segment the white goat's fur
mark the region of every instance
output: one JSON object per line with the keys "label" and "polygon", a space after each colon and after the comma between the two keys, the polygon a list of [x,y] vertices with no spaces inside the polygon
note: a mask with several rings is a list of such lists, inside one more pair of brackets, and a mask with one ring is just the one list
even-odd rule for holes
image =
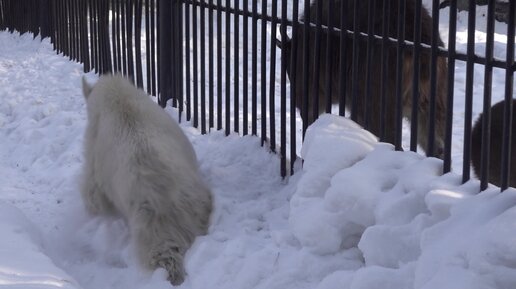
{"label": "white goat's fur", "polygon": [[88,211],[94,214],[121,214],[128,222],[132,235],[135,239],[139,257],[144,265],[148,268],[162,267],[168,271],[170,281],[174,284],[181,284],[185,275],[183,261],[184,255],[196,237],[207,232],[212,205],[210,189],[203,183],[199,174],[196,156],[192,146],[176,122],[144,93],[123,77],[110,75],[101,77],[92,88],[83,77],[83,93],[87,103],[88,124],[85,135],[85,163],[83,169],[81,192]]}

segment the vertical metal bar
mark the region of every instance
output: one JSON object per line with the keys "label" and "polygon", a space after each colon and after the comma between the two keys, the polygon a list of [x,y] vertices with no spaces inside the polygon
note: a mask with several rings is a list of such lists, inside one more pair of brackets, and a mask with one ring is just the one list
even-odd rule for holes
{"label": "vertical metal bar", "polygon": [[39,15],[40,3],[41,1],[32,0],[33,9],[29,9],[30,16],[31,30],[32,34],[33,32],[34,37],[38,37],[40,28]]}
{"label": "vertical metal bar", "polygon": [[105,72],[104,54],[103,52],[104,48],[103,37],[103,8],[102,4],[104,0],[97,0],[96,3],[96,23],[97,35],[96,40],[97,38],[97,45],[98,65],[100,74],[106,73]]}
{"label": "vertical metal bar", "polygon": [[81,3],[84,1],[76,0],[75,1],[76,12],[77,32],[78,37],[76,40],[77,46],[77,50],[79,55],[79,59],[81,63],[84,63],[84,58],[82,46],[83,40],[81,39],[85,36],[82,33],[82,28],[83,30],[81,19]]}
{"label": "vertical metal bar", "polygon": [[[231,106],[230,107],[231,101],[231,93],[230,89],[231,85],[230,73],[231,69],[231,44],[230,46],[231,39],[231,25],[230,27],[231,19],[231,15],[227,9],[225,13],[225,17],[226,15],[225,22],[225,35],[226,33],[225,42],[226,53],[225,58],[225,118],[225,132],[228,136],[231,130],[230,126]],[[226,7],[228,10],[231,6],[231,0],[226,0]]]}
{"label": "vertical metal bar", "polygon": [[[40,0],[41,6],[40,4],[39,15],[39,21],[41,29],[41,39],[43,39],[50,36],[50,19],[49,17],[51,9],[51,1],[49,0]],[[1,2],[0,4],[0,31],[2,28],[3,24],[3,7],[2,9],[3,4]]]}
{"label": "vertical metal bar", "polygon": [[106,73],[105,49],[104,40],[104,4],[105,0],[98,0],[97,3],[97,16],[98,14],[97,22],[97,26],[98,32],[97,36],[98,36],[99,65],[100,73],[102,74]]}
{"label": "vertical metal bar", "polygon": [[[129,2],[128,3],[126,11],[127,15],[126,17],[127,33],[127,46],[128,68],[128,74],[129,80],[130,78],[134,84],[135,80],[135,76],[134,57],[133,46],[134,48],[133,41],[133,16],[134,0],[125,0]],[[167,61],[163,63],[168,63]]]}
{"label": "vertical metal bar", "polygon": [[[158,29],[158,45],[159,49],[158,54],[158,67],[159,89],[158,87],[159,94],[158,101],[161,106],[165,107],[168,100],[172,98],[172,89],[170,81],[171,69],[170,64],[172,60],[171,49],[172,51],[171,42],[171,37],[169,24],[172,17],[171,12],[171,2],[167,0],[159,0],[158,19],[159,24]],[[129,71],[132,63],[129,63]],[[129,19],[126,23],[130,24]],[[128,57],[131,58],[132,54]]]}
{"label": "vertical metal bar", "polygon": [[[74,60],[77,62],[81,62],[81,57],[80,36],[81,38],[80,29],[80,24],[78,14],[78,1],[76,0],[71,0],[71,15],[73,26],[73,34],[72,43],[74,51]],[[42,5],[44,5],[43,2]]]}
{"label": "vertical metal bar", "polygon": [[118,0],[110,0],[111,16],[111,37],[111,41],[113,57],[113,72],[117,72],[118,70],[118,62],[117,55],[118,57],[117,44],[117,39],[118,39],[116,27],[118,14],[116,10],[116,7]]}
{"label": "vertical metal bar", "polygon": [[199,106],[198,99],[199,101],[198,88],[199,83],[198,76],[199,72],[198,67],[198,39],[197,10],[197,6],[194,1],[192,8],[192,19],[193,41],[193,123],[194,127],[198,127],[199,117]]}
{"label": "vertical metal bar", "polygon": [[264,16],[266,15],[267,11],[267,1],[263,0],[261,12],[262,12],[261,27],[261,117],[261,143],[263,146],[267,139],[267,110],[266,103],[267,105],[266,90],[267,88],[266,77],[267,59],[266,55],[267,45],[266,38],[267,26],[267,22]]}
{"label": "vertical metal bar", "polygon": [[11,28],[10,26],[9,32],[12,33],[15,29],[17,26],[16,18],[19,17],[19,16],[16,9],[16,5],[20,5],[16,2],[18,1],[12,1],[14,2],[10,2],[10,12],[12,13],[8,13],[11,15],[10,20],[11,18],[10,24],[11,22]]}
{"label": "vertical metal bar", "polygon": [[[291,176],[294,172],[294,165],[297,158],[296,144],[297,140],[296,119],[296,104],[297,106],[296,97],[296,86],[298,76],[297,73],[297,63],[298,43],[296,42],[300,41],[299,36],[298,38],[299,21],[298,17],[299,13],[299,6],[298,1],[293,1],[293,8],[292,17],[293,23],[292,27],[291,52],[290,67],[286,67],[290,70],[290,114],[290,170]],[[285,36],[281,39],[284,46],[287,40]],[[286,34],[281,35],[286,36]]]}
{"label": "vertical metal bar", "polygon": [[172,106],[178,108],[179,123],[181,122],[183,109],[179,101],[178,96],[178,83],[179,79],[177,66],[179,65],[178,57],[179,53],[179,47],[178,43],[179,33],[179,23],[178,25],[179,15],[178,17],[179,8],[178,4],[179,0],[173,0],[171,4],[171,17],[168,21],[169,26],[168,30],[171,37],[171,57],[170,62],[165,65],[170,65],[170,75],[168,79],[170,80],[171,84],[172,102]]}
{"label": "vertical metal bar", "polygon": [[11,31],[11,33],[16,30],[19,30],[21,33],[20,20],[23,16],[20,11],[21,9],[19,8],[22,3],[17,1],[14,3],[13,4],[13,27]]}
{"label": "vertical metal bar", "polygon": [[127,1],[120,1],[121,5],[120,9],[121,19],[121,33],[122,39],[121,37],[122,46],[121,44],[122,50],[122,66],[123,74],[126,75],[128,74],[127,53],[127,35],[126,22],[127,24],[126,17],[127,17],[126,10]]}
{"label": "vertical metal bar", "polygon": [[61,9],[61,0],[55,0],[55,8],[54,6],[55,14],[54,20],[55,34],[55,38],[56,36],[55,43],[55,48],[54,48],[58,54],[61,52],[61,42],[62,38],[61,37],[61,22],[62,18],[60,17]]}
{"label": "vertical metal bar", "polygon": [[8,0],[8,1],[6,4],[6,14],[5,12],[6,20],[6,27],[7,27],[9,32],[12,32],[13,27],[13,23],[12,19],[13,13],[11,13],[12,11],[12,4],[10,0]]}
{"label": "vertical metal bar", "polygon": [[21,34],[28,32],[28,27],[27,22],[28,24],[27,18],[27,14],[25,10],[27,2],[20,2],[18,12],[20,15],[18,22],[19,31],[22,32]]}
{"label": "vertical metal bar", "polygon": [[345,116],[346,101],[347,91],[347,85],[348,79],[346,71],[347,71],[347,59],[348,49],[347,32],[348,26],[347,24],[348,20],[346,19],[348,14],[347,15],[348,8],[347,1],[341,1],[340,14],[340,28],[340,32],[339,36],[340,40],[339,46],[340,52],[340,58],[339,62],[340,72],[340,78],[339,80],[340,84],[339,107],[339,116]]}
{"label": "vertical metal bar", "polygon": [[174,6],[175,4],[175,12],[172,21],[174,19],[172,28],[175,32],[173,46],[174,44],[174,59],[171,64],[173,72],[174,80],[174,100],[177,101],[177,106],[179,114],[179,121],[181,121],[184,110],[183,83],[184,79],[183,74],[183,9],[181,0],[176,0]]}
{"label": "vertical metal bar", "polygon": [[102,54],[103,72],[107,73],[111,71],[111,57],[109,41],[109,4],[108,0],[101,0],[101,11],[100,9],[101,17],[101,36],[102,42],[101,40],[102,45],[101,50]]}
{"label": "vertical metal bar", "polygon": [[222,128],[222,69],[222,20],[222,13],[220,8],[222,7],[222,0],[217,0],[217,4],[218,8],[217,13],[217,130],[221,130]]}
{"label": "vertical metal bar", "polygon": [[89,13],[90,23],[90,37],[92,53],[92,67],[96,74],[98,71],[97,53],[96,36],[96,31],[95,26],[96,28],[95,6],[95,2],[98,0],[90,0],[89,10],[90,14]]}
{"label": "vertical metal bar", "polygon": [[419,107],[420,85],[420,69],[421,47],[421,13],[422,5],[421,0],[415,0],[414,23],[414,37],[413,62],[412,97],[411,125],[410,144],[410,151],[417,151],[418,139],[418,113]]}
{"label": "vertical metal bar", "polygon": [[177,62],[174,66],[176,69],[176,86],[179,112],[180,114],[180,119],[184,109],[184,75],[183,71],[184,63],[184,56],[185,52],[183,42],[184,44],[183,26],[184,28],[183,15],[183,4],[181,0],[178,0],[176,6],[177,4],[177,15],[178,13],[177,22],[177,39],[176,43],[177,57]]}
{"label": "vertical metal bar", "polygon": [[366,82],[365,93],[364,118],[364,129],[370,129],[371,125],[371,116],[373,104],[371,88],[372,77],[372,70],[371,72],[373,53],[373,43],[372,43],[375,32],[373,28],[374,24],[375,12],[373,0],[368,0],[368,22],[367,31],[368,35],[367,40],[366,66]]}
{"label": "vertical metal bar", "polygon": [[69,0],[66,2],[69,2],[68,6],[68,10],[70,27],[70,53],[71,59],[75,61],[77,60],[76,45],[76,38],[77,40],[76,30],[75,15],[74,0]]}
{"label": "vertical metal bar", "polygon": [[312,107],[312,113],[313,117],[310,122],[314,121],[318,118],[319,114],[319,89],[320,71],[321,41],[322,37],[321,28],[322,8],[323,4],[321,0],[316,3],[316,10],[315,23],[316,21],[315,35],[314,52],[313,67],[312,84],[311,98],[313,102]]}
{"label": "vertical metal bar", "polygon": [[12,25],[11,19],[10,14],[11,16],[10,9],[10,1],[12,0],[4,0],[3,3],[3,16],[4,26],[3,28],[7,29],[9,31]]}
{"label": "vertical metal bar", "polygon": [[451,172],[451,154],[452,136],[453,114],[454,85],[455,57],[456,59],[456,32],[457,10],[457,5],[456,1],[451,1],[450,8],[449,29],[448,52],[448,78],[447,109],[446,123],[445,140],[445,147],[444,158],[443,173]]}
{"label": "vertical metal bar", "polygon": [[9,30],[11,34],[15,29],[16,29],[18,24],[16,19],[20,16],[17,12],[17,8],[16,10],[17,5],[19,5],[18,1],[12,1],[14,2],[10,2],[10,11],[9,15],[11,15],[10,20],[11,26]]}
{"label": "vertical metal bar", "polygon": [[382,29],[381,72],[381,87],[380,92],[381,96],[380,119],[380,141],[385,141],[386,137],[386,127],[387,115],[386,111],[387,107],[387,89],[388,85],[387,81],[388,68],[391,48],[388,42],[389,37],[390,33],[390,10],[391,0],[384,0],[382,8]]}
{"label": "vertical metal bar", "polygon": [[[209,108],[209,115],[208,126],[210,129],[214,127],[214,38],[214,27],[213,20],[214,22],[213,11],[215,9],[209,8],[208,11],[208,72],[209,100],[208,104]],[[208,3],[210,7],[213,5],[213,0],[209,0]]]}
{"label": "vertical metal bar", "polygon": [[468,17],[468,28],[467,51],[466,77],[465,98],[464,136],[463,153],[463,163],[462,176],[463,174],[462,182],[464,183],[470,179],[471,145],[472,147],[472,124],[471,126],[472,118],[473,96],[474,66],[475,50],[475,36],[476,14],[476,6],[474,2],[470,0],[469,4]]}
{"label": "vertical metal bar", "polygon": [[401,142],[402,138],[402,119],[403,79],[404,45],[405,23],[405,0],[398,0],[398,10],[397,39],[398,37],[397,46],[396,87],[396,123],[395,130],[396,128],[395,142],[395,146],[396,150],[402,150]]}
{"label": "vertical metal bar", "polygon": [[135,7],[135,43],[136,77],[136,84],[139,88],[143,88],[143,82],[142,59],[141,43],[142,19],[142,0],[136,0]]}
{"label": "vertical metal bar", "polygon": [[240,119],[239,115],[240,111],[239,104],[239,81],[240,83],[239,70],[240,62],[241,60],[239,54],[239,41],[240,37],[239,28],[239,1],[234,1],[234,12],[235,10],[234,19],[234,52],[234,91],[233,95],[234,113],[234,131],[239,133],[239,123]]}
{"label": "vertical metal bar", "polygon": [[109,1],[105,0],[104,9],[104,23],[103,25],[104,29],[105,47],[105,51],[106,71],[109,72],[113,73],[113,67],[112,52],[110,44],[110,37],[111,39],[110,31],[110,27],[109,23],[110,19],[109,17],[110,13],[110,8]]}
{"label": "vertical metal bar", "polygon": [[35,8],[35,9],[28,10],[31,12],[31,15],[32,31],[35,37],[39,35],[40,35],[40,31],[41,25],[40,18],[39,18],[42,7],[40,7],[47,3],[43,3],[42,5],[42,1],[38,0],[33,0],[33,4]]}
{"label": "vertical metal bar", "polygon": [[7,22],[10,24],[8,24],[9,28],[9,32],[11,32],[12,34],[14,27],[14,21],[13,17],[14,17],[13,9],[13,5],[12,1],[9,1],[8,4],[6,15],[7,19],[8,18]]}
{"label": "vertical metal bar", "polygon": [[243,33],[242,37],[243,41],[243,57],[242,62],[243,62],[242,66],[243,72],[242,70],[243,78],[242,76],[243,84],[243,96],[242,103],[243,123],[242,128],[243,126],[243,135],[248,135],[248,49],[249,45],[248,28],[248,12],[249,14],[248,0],[243,0],[243,9],[244,13],[243,20]]}
{"label": "vertical metal bar", "polygon": [[178,79],[177,76],[177,71],[176,67],[179,63],[177,61],[177,51],[178,53],[177,36],[178,33],[177,24],[178,17],[177,12],[177,6],[178,0],[171,0],[170,10],[171,16],[167,21],[168,28],[167,29],[169,35],[170,33],[170,43],[171,47],[170,54],[170,62],[162,64],[170,66],[170,75],[166,78],[170,81],[172,101],[172,106],[178,109],[179,122],[181,122],[182,114],[182,109],[179,109],[178,105],[177,84]]}
{"label": "vertical metal bar", "polygon": [[[280,172],[282,177],[285,177],[287,175],[287,171],[286,162],[287,164],[286,148],[287,144],[286,143],[287,138],[286,125],[287,98],[286,87],[286,76],[287,64],[286,57],[287,57],[285,49],[281,49],[281,81],[280,88],[281,86],[280,121]],[[280,26],[281,32],[281,42],[286,44],[286,31],[287,9],[288,7],[287,0],[282,0],[281,2],[282,6],[281,11],[281,22]]]}
{"label": "vertical metal bar", "polygon": [[0,0],[0,30],[4,30],[6,27],[4,15],[4,5],[5,5],[4,1]]}
{"label": "vertical metal bar", "polygon": [[97,37],[98,61],[100,74],[104,74],[105,72],[104,50],[103,24],[103,4],[104,0],[97,0],[96,4],[97,22],[96,21],[97,27]]}
{"label": "vertical metal bar", "polygon": [[506,57],[505,80],[505,98],[503,135],[502,160],[501,190],[503,191],[508,188],[509,185],[515,185],[509,183],[511,174],[511,153],[515,153],[511,151],[514,142],[513,139],[515,137],[512,133],[514,129],[513,125],[513,111],[514,109],[512,96],[514,92],[513,85],[514,87],[514,75],[513,66],[515,62],[514,58],[515,26],[515,19],[516,1],[510,1],[509,6],[509,14],[507,27],[507,42]]}
{"label": "vertical metal bar", "polygon": [[[51,7],[51,19],[50,17],[51,25],[51,40],[53,45],[53,49],[58,52],[57,37],[57,28],[58,30],[57,23],[57,8],[58,4],[56,0],[50,0],[52,4]],[[5,18],[3,18],[7,21],[6,15]],[[4,5],[4,9],[6,8]],[[6,11],[8,10],[3,10]]]}
{"label": "vertical metal bar", "polygon": [[258,58],[257,54],[258,44],[258,31],[257,24],[258,18],[257,14],[258,6],[258,1],[252,1],[252,54],[252,66],[251,81],[252,85],[251,98],[251,105],[252,103],[251,112],[251,132],[253,135],[257,135],[257,89],[258,85],[257,74],[257,68]]}
{"label": "vertical metal bar", "polygon": [[9,24],[10,22],[9,32],[11,33],[14,31],[15,27],[15,16],[18,16],[15,14],[16,10],[14,10],[14,5],[16,5],[12,2],[9,2],[9,11],[8,15],[10,15],[9,18],[10,19]]}
{"label": "vertical metal bar", "polygon": [[156,94],[158,97],[158,102],[161,94],[161,86],[160,81],[162,80],[160,74],[161,68],[162,62],[161,64],[161,59],[162,59],[160,54],[161,46],[161,40],[162,42],[161,35],[162,31],[161,27],[162,27],[161,22],[163,22],[166,20],[160,20],[161,16],[160,15],[160,6],[161,0],[155,0],[156,12],[155,11],[156,39],[156,47],[155,51],[156,57]]}
{"label": "vertical metal bar", "polygon": [[84,72],[88,72],[91,70],[90,55],[89,45],[88,38],[88,22],[87,18],[88,14],[87,14],[89,2],[87,1],[79,1],[81,7],[80,12],[81,34],[82,34],[81,39],[81,43],[83,59],[84,67]]}
{"label": "vertical metal bar", "polygon": [[[206,18],[205,8],[201,6],[200,15],[200,52],[201,60],[200,58],[201,88],[201,104],[200,102],[201,108],[200,114],[201,120],[201,133],[205,135],[207,131],[206,126],[206,41],[205,16]],[[205,0],[201,0],[201,4],[205,4]]]}
{"label": "vertical metal bar", "polygon": [[28,0],[30,1],[25,1],[23,10],[25,17],[24,23],[27,32],[31,32],[34,36],[36,36],[34,32],[33,25],[32,11],[37,10],[37,6],[34,2],[34,0]]}
{"label": "vertical metal bar", "polygon": [[303,57],[303,94],[302,98],[303,102],[301,105],[301,114],[303,121],[302,135],[303,139],[304,139],[308,124],[309,95],[309,82],[310,64],[309,66],[310,58],[309,52],[310,48],[310,41],[309,43],[310,35],[310,18],[310,1],[305,1],[304,10],[303,41],[303,45],[300,46],[304,48],[302,57]]}
{"label": "vertical metal bar", "polygon": [[328,3],[326,15],[328,15],[327,20],[328,31],[326,33],[326,59],[325,57],[326,65],[326,72],[325,70],[326,80],[325,86],[326,94],[326,98],[325,113],[331,113],[333,93],[333,77],[332,72],[334,57],[332,53],[333,45],[332,40],[334,37],[333,11],[335,6],[335,0],[329,0]]}
{"label": "vertical metal bar", "polygon": [[[152,94],[152,82],[151,61],[151,47],[150,43],[151,39],[150,20],[150,2],[149,0],[145,0],[144,6],[145,28],[145,36],[146,64],[146,90],[148,94]],[[113,0],[116,1],[118,0]]]}
{"label": "vertical metal bar", "polygon": [[157,33],[158,33],[156,16],[157,12],[156,6],[156,0],[150,0],[150,17],[151,29],[150,27],[151,35],[151,41],[150,39],[151,47],[150,51],[151,59],[151,73],[152,77],[151,78],[152,94],[156,96],[158,95],[157,82],[158,84],[157,67]]}
{"label": "vertical metal bar", "polygon": [[20,34],[22,34],[26,33],[27,29],[25,25],[24,25],[26,22],[26,16],[24,12],[24,2],[20,2],[18,5],[17,14],[18,12],[19,17],[15,18],[17,19],[17,25],[18,29],[15,29],[21,32]]}
{"label": "vertical metal bar", "polygon": [[104,48],[103,25],[103,4],[104,0],[97,0],[96,3],[96,16],[97,46],[97,51],[99,70],[100,74],[101,74],[105,73],[106,69],[105,70],[104,52]]}
{"label": "vertical metal bar", "polygon": [[435,127],[436,105],[437,81],[437,55],[440,36],[439,35],[439,8],[440,0],[433,0],[432,5],[432,31],[431,54],[430,81],[430,100],[429,107],[428,140],[428,147],[426,150],[426,154],[429,156],[435,156]]}
{"label": "vertical metal bar", "polygon": [[[49,5],[48,3],[45,3],[39,0],[34,0],[34,3],[36,8],[32,13],[33,32],[35,36],[35,37],[39,35],[41,36],[41,24],[40,20],[41,10],[44,9],[48,9]],[[47,6],[45,7],[41,7],[45,5]],[[43,37],[40,38],[43,39]]]}
{"label": "vertical metal bar", "polygon": [[17,11],[16,11],[18,16],[16,18],[15,16],[15,21],[17,30],[21,32],[21,34],[24,34],[26,32],[26,28],[23,24],[25,23],[24,18],[25,20],[25,15],[23,12],[23,2],[19,3],[17,3]]}
{"label": "vertical metal bar", "polygon": [[83,30],[81,19],[81,2],[83,2],[79,0],[75,0],[75,15],[77,26],[77,37],[76,42],[78,55],[79,57],[79,61],[84,64],[84,58],[82,46],[82,39],[84,36],[81,31]]}
{"label": "vertical metal bar", "polygon": [[275,108],[275,83],[276,75],[275,77],[276,65],[276,46],[275,42],[276,38],[277,14],[277,0],[272,0],[271,30],[270,53],[270,59],[269,98],[269,112],[270,134],[270,141],[269,146],[272,152],[276,152],[276,124],[275,117],[276,119]]}
{"label": "vertical metal bar", "polygon": [[116,70],[118,73],[122,73],[122,44],[121,40],[122,35],[121,30],[121,1],[116,0],[112,0],[114,1],[115,8],[114,15],[116,15],[114,19],[116,33],[114,34],[116,46]]}
{"label": "vertical metal bar", "polygon": [[66,0],[64,2],[64,9],[63,9],[65,24],[64,28],[65,34],[65,48],[64,46],[65,55],[71,60],[72,60],[71,53],[71,44],[70,46],[71,41],[70,30],[69,6],[69,2],[70,1]]}
{"label": "vertical metal bar", "polygon": [[359,35],[360,31],[359,22],[359,0],[354,0],[353,11],[353,42],[352,78],[352,92],[351,115],[351,119],[356,122],[358,117],[357,112],[359,93],[359,68],[360,48],[359,43],[360,39],[358,35]]}
{"label": "vertical metal bar", "polygon": [[81,27],[80,28],[79,14],[78,9],[79,11],[79,1],[77,0],[72,0],[73,10],[73,15],[75,26],[75,37],[74,42],[76,54],[76,61],[81,62],[82,62],[81,48],[80,43],[80,39],[81,35],[80,31]]}
{"label": "vertical metal bar", "polygon": [[186,120],[190,122],[191,116],[191,69],[190,65],[191,65],[190,53],[191,55],[190,46],[190,4],[185,4],[185,14],[184,18],[185,22],[185,40],[186,38],[185,45],[185,67],[186,73],[185,71],[186,83]]}

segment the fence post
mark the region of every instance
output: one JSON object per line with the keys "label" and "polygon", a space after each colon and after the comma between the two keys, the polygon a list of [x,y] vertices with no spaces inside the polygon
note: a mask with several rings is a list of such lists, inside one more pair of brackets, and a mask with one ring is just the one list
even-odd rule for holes
{"label": "fence post", "polygon": [[39,17],[40,33],[41,39],[52,36],[51,35],[51,33],[50,14],[52,10],[50,5],[52,5],[51,1],[49,0],[40,0],[39,11]]}
{"label": "fence post", "polygon": [[158,21],[159,24],[158,29],[159,44],[158,65],[158,75],[159,83],[158,102],[160,106],[165,107],[167,100],[172,99],[172,87],[170,79],[171,73],[172,48],[171,41],[170,24],[172,16],[171,13],[171,0],[159,0]]}

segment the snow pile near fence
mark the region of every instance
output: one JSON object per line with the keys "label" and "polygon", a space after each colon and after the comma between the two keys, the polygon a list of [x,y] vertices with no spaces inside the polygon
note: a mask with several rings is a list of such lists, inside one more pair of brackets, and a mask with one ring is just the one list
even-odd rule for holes
{"label": "snow pile near fence", "polygon": [[501,194],[494,188],[478,194],[478,181],[472,181],[460,186],[460,176],[449,174],[440,177],[442,161],[434,158],[425,158],[415,153],[394,151],[392,145],[374,142],[374,137],[349,120],[327,114],[309,128],[303,150],[305,165],[296,191],[292,197],[289,221],[295,236],[303,247],[317,255],[328,256],[351,248],[358,248],[363,258],[363,266],[357,270],[336,270],[324,278],[317,288],[349,288],[354,289],[399,288],[513,288],[516,284],[516,190],[510,189]]}

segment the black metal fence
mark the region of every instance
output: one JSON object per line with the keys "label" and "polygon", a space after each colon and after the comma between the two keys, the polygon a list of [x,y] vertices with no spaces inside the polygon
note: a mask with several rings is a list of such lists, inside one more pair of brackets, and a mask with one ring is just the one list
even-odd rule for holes
{"label": "black metal fence", "polygon": [[[494,58],[495,0],[488,0],[485,54],[476,53],[475,31],[477,27],[474,1],[469,1],[467,51],[461,52],[456,49],[457,1],[445,1],[449,6],[449,26],[448,47],[444,48],[439,37],[439,0],[431,1],[431,16],[422,7],[422,0],[319,0],[314,2],[291,0],[28,0],[0,0],[0,28],[49,37],[56,51],[84,64],[84,71],[94,70],[99,73],[119,72],[131,78],[135,84],[157,97],[160,105],[165,106],[168,100],[178,109],[180,119],[185,118],[204,133],[214,130],[224,130],[226,134],[256,135],[281,157],[281,172],[283,176],[293,172],[300,144],[308,125],[324,112],[348,116],[401,150],[403,117],[411,118],[409,149],[416,152],[419,144],[426,153],[444,159],[444,173],[451,171],[453,112],[454,98],[465,98],[463,165],[463,182],[469,180],[472,157],[480,156],[478,174],[481,180],[481,189],[485,189],[490,175],[500,174],[499,186],[504,189],[516,179],[511,171],[511,151],[516,145],[512,140],[513,127],[514,21],[515,1],[510,1],[507,17],[507,42],[505,59]],[[499,133],[491,124],[492,75],[495,68],[505,70],[505,102],[502,121],[493,125],[504,128]],[[472,135],[474,66],[484,65],[483,115],[479,141]],[[465,86],[463,94],[457,96],[454,87],[456,62],[466,62]],[[502,152],[494,152],[490,142],[495,142]]]}

